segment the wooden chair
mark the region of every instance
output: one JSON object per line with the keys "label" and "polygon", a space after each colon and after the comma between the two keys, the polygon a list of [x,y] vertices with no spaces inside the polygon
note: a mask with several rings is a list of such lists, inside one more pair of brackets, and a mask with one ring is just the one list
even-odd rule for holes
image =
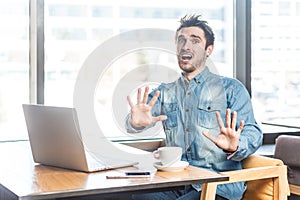
{"label": "wooden chair", "polygon": [[212,183],[207,183],[203,184],[202,194],[200,200],[210,200],[215,199],[217,184],[223,184],[237,182],[246,181],[247,185],[247,189],[244,194],[243,200],[286,200],[289,195],[289,188],[287,178],[287,168],[281,160],[262,156],[256,155],[252,155],[243,161],[243,169],[239,170],[223,172],[221,173],[230,176],[229,181],[220,182]]}

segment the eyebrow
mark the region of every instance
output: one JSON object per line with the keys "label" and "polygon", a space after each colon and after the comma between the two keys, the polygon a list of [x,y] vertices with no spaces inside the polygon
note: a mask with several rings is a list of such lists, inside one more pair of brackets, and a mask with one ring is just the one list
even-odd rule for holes
{"label": "eyebrow", "polygon": [[[193,34],[191,35],[190,36],[190,37],[194,38],[203,39],[201,37]],[[178,38],[186,37],[184,35],[179,35]]]}
{"label": "eyebrow", "polygon": [[191,37],[201,39],[201,37],[196,35],[193,35],[192,33]]}

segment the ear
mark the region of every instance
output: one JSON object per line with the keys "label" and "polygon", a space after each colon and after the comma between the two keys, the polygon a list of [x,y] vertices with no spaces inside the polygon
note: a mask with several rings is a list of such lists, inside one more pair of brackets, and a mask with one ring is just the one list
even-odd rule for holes
{"label": "ear", "polygon": [[206,54],[208,58],[211,54],[214,48],[214,45],[209,45],[206,49]]}

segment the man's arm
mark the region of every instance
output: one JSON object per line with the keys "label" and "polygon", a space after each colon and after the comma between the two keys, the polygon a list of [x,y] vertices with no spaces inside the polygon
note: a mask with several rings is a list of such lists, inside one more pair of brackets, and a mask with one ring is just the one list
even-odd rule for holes
{"label": "man's arm", "polygon": [[[228,158],[234,160],[239,161],[247,157],[251,154],[255,152],[261,145],[262,141],[262,132],[260,128],[256,122],[254,118],[253,110],[250,97],[247,91],[241,83],[237,82],[232,87],[232,93],[228,97],[228,107],[231,108],[226,110],[226,123],[224,124],[221,118],[219,113],[216,113],[217,118],[220,129],[220,134],[216,137],[212,137],[208,132],[204,131],[202,134],[212,141],[227,154],[230,155]],[[235,112],[231,113],[230,109]]]}

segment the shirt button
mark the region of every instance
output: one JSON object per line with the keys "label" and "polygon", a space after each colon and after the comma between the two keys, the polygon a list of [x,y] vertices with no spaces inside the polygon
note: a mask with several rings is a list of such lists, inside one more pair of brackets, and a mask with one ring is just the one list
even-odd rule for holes
{"label": "shirt button", "polygon": [[197,83],[200,84],[202,82],[198,80]]}
{"label": "shirt button", "polygon": [[206,108],[209,110],[211,110],[211,107],[209,106]]}
{"label": "shirt button", "polygon": [[191,148],[189,148],[191,147],[187,148],[186,152],[187,150],[187,152],[191,152]]}
{"label": "shirt button", "polygon": [[186,128],[186,131],[189,132],[190,130],[190,128]]}
{"label": "shirt button", "polygon": [[187,112],[189,112],[189,109],[184,110]]}
{"label": "shirt button", "polygon": [[188,95],[191,95],[191,92],[187,92]]}

